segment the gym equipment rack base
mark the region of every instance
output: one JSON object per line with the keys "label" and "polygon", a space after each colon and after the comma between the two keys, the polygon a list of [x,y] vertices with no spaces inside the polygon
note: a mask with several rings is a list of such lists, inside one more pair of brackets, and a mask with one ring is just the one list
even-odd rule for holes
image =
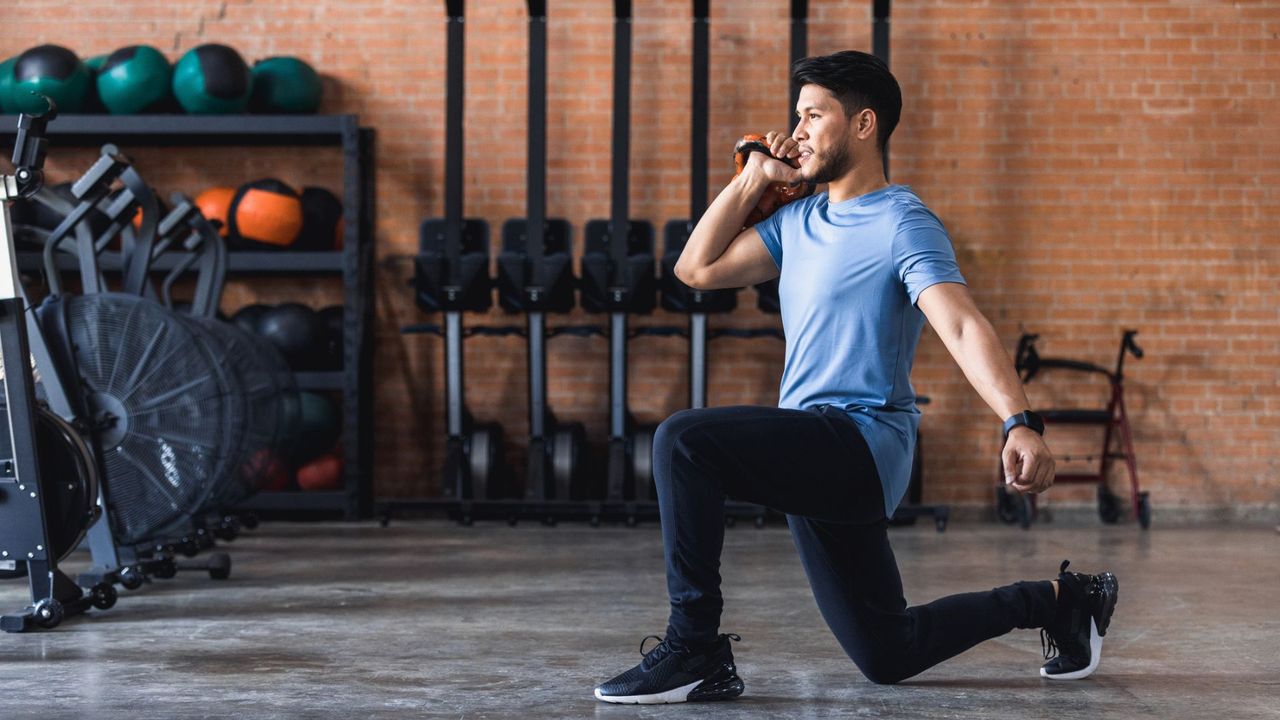
{"label": "gym equipment rack base", "polygon": [[[470,526],[475,520],[505,520],[513,526],[521,520],[537,521],[550,526],[562,521],[585,521],[595,527],[604,522],[621,522],[630,527],[642,522],[659,522],[659,505],[653,501],[613,501],[593,500],[575,501],[467,500],[420,498],[380,502],[375,507],[375,512],[384,528],[397,513],[429,516],[442,514]],[[751,520],[758,527],[764,527],[769,517],[782,517],[758,505],[736,502],[725,502],[726,526],[732,526],[739,520]]]}

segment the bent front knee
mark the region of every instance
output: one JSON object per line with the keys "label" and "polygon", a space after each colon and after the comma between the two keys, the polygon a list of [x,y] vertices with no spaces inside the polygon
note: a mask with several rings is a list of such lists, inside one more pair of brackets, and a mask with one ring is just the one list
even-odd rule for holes
{"label": "bent front knee", "polygon": [[914,673],[907,670],[905,664],[899,658],[886,654],[863,659],[859,661],[855,661],[860,670],[868,680],[875,684],[882,685],[891,685],[896,684],[912,676]]}

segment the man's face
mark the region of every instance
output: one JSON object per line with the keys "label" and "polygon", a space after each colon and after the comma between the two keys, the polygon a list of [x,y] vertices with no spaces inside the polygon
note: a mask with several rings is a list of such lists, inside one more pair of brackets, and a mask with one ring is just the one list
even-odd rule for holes
{"label": "man's face", "polygon": [[799,121],[792,135],[799,145],[801,153],[799,160],[801,174],[807,182],[818,184],[830,182],[844,175],[852,169],[854,160],[851,145],[850,119],[846,117],[839,100],[827,89],[819,85],[809,84],[802,87],[796,107]]}

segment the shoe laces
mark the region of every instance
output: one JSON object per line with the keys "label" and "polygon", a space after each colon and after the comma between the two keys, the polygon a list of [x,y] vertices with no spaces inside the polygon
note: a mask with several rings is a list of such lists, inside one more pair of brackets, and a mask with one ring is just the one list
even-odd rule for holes
{"label": "shoe laces", "polygon": [[[639,651],[647,664],[651,666],[661,660],[669,654],[676,651],[676,648],[663,637],[658,635],[647,635],[642,640]],[[741,642],[742,638],[734,632],[718,635],[717,641],[721,639],[727,639],[737,642]],[[647,652],[645,650],[645,645],[649,639],[657,640],[658,644]]]}
{"label": "shoe laces", "polygon": [[[1043,656],[1045,660],[1049,660],[1056,656],[1061,654],[1061,649],[1049,628],[1049,626],[1041,629],[1040,633]],[[1063,603],[1063,593],[1073,592],[1065,587],[1064,576],[1070,563],[1069,559],[1064,559],[1060,565],[1058,583],[1058,594],[1057,603]],[[1081,577],[1078,573],[1070,573],[1074,576]],[[1083,591],[1088,592],[1087,586]],[[1077,601],[1083,599],[1078,597]]]}
{"label": "shoe laces", "polygon": [[1040,636],[1041,640],[1043,657],[1047,661],[1058,655],[1060,651],[1055,640],[1045,627],[1040,630]]}
{"label": "shoe laces", "polygon": [[[655,662],[663,658],[673,650],[670,644],[666,641],[664,637],[657,635],[648,635],[643,638],[640,647],[640,653],[645,660],[649,660]],[[657,645],[647,652],[645,650],[645,645],[649,639],[654,639],[658,641]]]}

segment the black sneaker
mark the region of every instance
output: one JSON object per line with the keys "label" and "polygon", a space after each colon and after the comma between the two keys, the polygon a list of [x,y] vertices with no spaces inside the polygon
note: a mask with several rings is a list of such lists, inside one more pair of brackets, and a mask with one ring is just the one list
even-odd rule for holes
{"label": "black sneaker", "polygon": [[[745,685],[737,675],[729,640],[742,641],[736,634],[722,634],[712,644],[696,649],[676,648],[659,636],[649,636],[642,640],[641,649],[643,659],[640,664],[595,688],[594,694],[597,699],[605,702],[629,704],[657,704],[702,701],[730,700],[742,694]],[[651,638],[659,639],[659,644],[647,653],[643,649],[646,641]]]}
{"label": "black sneaker", "polygon": [[1093,575],[1066,572],[1069,562],[1064,560],[1060,567],[1057,612],[1053,623],[1041,630],[1042,646],[1046,660],[1040,671],[1041,677],[1058,680],[1071,680],[1082,679],[1092,674],[1099,664],[1102,646],[1115,606],[1118,594],[1118,584],[1115,576],[1109,572]]}

